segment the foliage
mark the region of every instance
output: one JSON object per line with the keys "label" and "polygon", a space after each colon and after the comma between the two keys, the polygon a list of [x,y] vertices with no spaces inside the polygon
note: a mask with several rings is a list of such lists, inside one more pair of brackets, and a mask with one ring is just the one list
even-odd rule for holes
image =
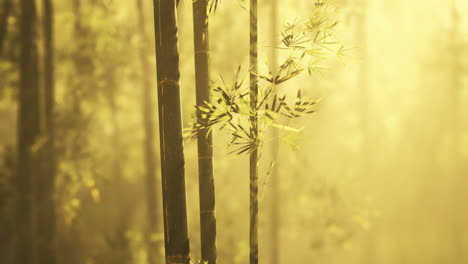
{"label": "foliage", "polygon": [[[338,10],[331,3],[320,2],[306,19],[298,19],[291,23],[284,25],[281,35],[282,46],[277,50],[288,51],[283,61],[274,73],[268,72],[267,74],[252,72],[260,78],[259,87],[259,97],[257,105],[252,107],[250,101],[249,87],[244,82],[244,78],[240,77],[241,67],[239,66],[232,82],[227,84],[221,76],[221,83],[212,85],[212,103],[208,102],[200,106],[196,106],[194,117],[196,121],[187,129],[186,136],[193,139],[199,136],[201,131],[207,130],[211,131],[215,127],[226,131],[230,137],[228,145],[233,147],[232,153],[241,154],[248,153],[260,147],[264,141],[263,136],[269,127],[297,133],[302,129],[289,125],[289,121],[315,112],[314,106],[320,101],[318,99],[304,98],[302,88],[294,88],[296,95],[292,104],[287,94],[280,94],[278,87],[299,75],[305,70],[323,78],[323,71],[326,67],[321,63],[335,56],[342,60],[348,50],[337,39],[335,35],[335,29],[338,24]],[[252,115],[257,116],[259,121],[258,134],[252,132],[253,126],[251,120]],[[287,124],[281,118],[287,118]]]}

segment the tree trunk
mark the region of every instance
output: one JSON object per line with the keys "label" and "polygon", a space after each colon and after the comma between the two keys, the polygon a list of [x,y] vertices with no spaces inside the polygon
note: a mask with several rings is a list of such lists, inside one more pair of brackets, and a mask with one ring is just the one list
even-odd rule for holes
{"label": "tree trunk", "polygon": [[8,29],[8,17],[10,13],[12,4],[11,5],[11,0],[5,0],[3,6],[3,13],[1,14],[0,21],[0,55],[2,54],[4,43],[7,35]]}
{"label": "tree trunk", "polygon": [[89,37],[88,33],[85,29],[82,22],[82,18],[83,14],[82,9],[82,0],[73,0],[72,5],[72,10],[74,14],[74,20],[73,37],[75,42],[78,47],[73,55],[73,62],[74,68],[76,72],[76,78],[72,82],[72,87],[71,91],[72,97],[73,110],[77,116],[81,117],[82,113],[80,95],[82,90],[85,85],[83,80],[86,73],[86,62],[87,60],[86,55],[81,54],[85,49],[86,47],[83,40]]}
{"label": "tree trunk", "polygon": [[179,263],[190,263],[187,220],[185,186],[183,142],[179,78],[180,80],[176,10],[175,0],[154,0],[155,37],[158,90],[158,99],[162,180],[164,225],[166,264]]}
{"label": "tree trunk", "polygon": [[[257,30],[258,26],[257,19],[257,0],[250,0],[250,63],[250,104],[252,111],[250,120],[251,124],[251,137],[258,143],[258,118],[256,109],[258,97],[257,74],[258,70],[257,55],[258,51]],[[258,146],[256,146],[254,150],[250,153],[250,218],[250,264],[258,264]]]}
{"label": "tree trunk", "polygon": [[[271,188],[271,195],[272,195],[270,216],[271,222],[270,226],[271,244],[270,253],[271,251],[270,264],[276,264],[280,263],[280,241],[279,237],[280,231],[280,203],[281,199],[279,186],[280,186],[279,162],[278,155],[279,143],[278,136],[278,129],[273,129],[272,155],[275,163],[272,169]],[[270,23],[271,37],[271,42],[272,46],[270,58],[271,70],[273,74],[276,74],[273,72],[277,67],[277,49],[276,51],[278,26],[277,27],[278,15],[278,0],[271,0],[271,19]]]}
{"label": "tree trunk", "polygon": [[53,5],[51,0],[43,0],[43,35],[44,33],[43,42],[44,47],[43,66],[44,68],[43,72],[44,90],[43,88],[44,115],[42,119],[44,125],[42,133],[45,142],[41,150],[41,158],[42,162],[41,169],[41,177],[36,180],[36,194],[38,207],[36,209],[37,224],[36,233],[37,238],[38,264],[54,264],[56,261],[56,244],[55,240],[56,226],[55,204],[54,195],[56,163],[54,141],[54,90],[54,66],[53,43]]}
{"label": "tree trunk", "polygon": [[361,0],[361,14],[358,20],[358,35],[362,61],[359,71],[358,82],[358,87],[360,87],[360,118],[361,116],[360,125],[362,138],[361,153],[362,160],[361,163],[361,175],[364,176],[368,175],[371,167],[370,154],[370,144],[369,117],[369,96],[368,73],[368,52],[367,43],[368,39],[367,34],[367,13],[368,5],[367,0]]}
{"label": "tree trunk", "polygon": [[40,131],[39,122],[39,90],[38,79],[37,48],[35,43],[36,31],[36,6],[34,0],[20,0],[21,15],[20,28],[20,48],[21,52],[20,63],[20,78],[18,114],[18,163],[16,185],[17,197],[16,206],[16,227],[17,233],[16,264],[29,264],[34,262],[34,256],[33,211],[32,205],[33,191],[33,187],[32,180],[38,169],[37,155],[37,143]]}
{"label": "tree trunk", "polygon": [[453,164],[454,175],[458,175],[459,171],[460,161],[459,145],[460,145],[460,116],[459,112],[460,104],[459,96],[460,98],[461,82],[462,72],[461,71],[460,56],[462,56],[460,51],[461,46],[459,37],[460,31],[459,29],[460,25],[460,14],[457,8],[455,3],[453,3],[452,12],[452,38],[451,42],[453,46],[452,49],[452,88],[450,92],[451,117],[450,119],[451,123],[450,127],[452,135],[451,136],[452,140],[451,144],[451,148]]}
{"label": "tree trunk", "polygon": [[451,140],[450,145],[452,158],[452,181],[451,190],[454,198],[453,207],[452,218],[454,222],[452,225],[454,240],[454,256],[453,260],[459,263],[463,263],[466,257],[463,249],[465,229],[463,224],[466,217],[462,212],[467,212],[464,203],[464,189],[460,183],[463,182],[461,165],[462,163],[460,149],[461,123],[460,112],[460,93],[462,86],[462,66],[460,60],[462,53],[461,41],[459,37],[460,31],[460,15],[461,13],[456,5],[456,1],[452,1],[452,25],[451,40],[452,46],[452,67],[451,72],[452,86],[449,92],[449,98],[448,105],[450,105],[449,122],[450,136]]}
{"label": "tree trunk", "polygon": [[153,111],[154,113],[153,94],[151,91],[149,75],[149,68],[148,61],[146,56],[148,48],[147,43],[149,43],[146,31],[144,9],[142,0],[138,0],[137,4],[139,29],[140,28],[141,41],[139,53],[140,57],[142,71],[143,97],[143,117],[145,137],[144,146],[145,168],[146,178],[145,176],[146,186],[148,224],[147,237],[146,237],[148,248],[148,264],[154,264],[159,263],[159,243],[154,240],[154,236],[159,232],[160,222],[159,223],[160,216],[159,212],[161,211],[159,200],[160,195],[158,189],[159,186],[156,173],[157,161],[154,144],[154,137],[155,133]]}
{"label": "tree trunk", "polygon": [[[199,188],[200,210],[200,226],[201,248],[201,256],[203,261],[207,261],[211,264],[217,264],[216,233],[215,198],[215,190],[213,172],[213,150],[212,135],[208,130],[200,131],[200,135],[197,139],[198,143]],[[210,101],[209,72],[209,45],[208,22],[208,15],[207,11],[208,0],[198,0],[193,2],[193,20],[194,40],[195,62],[196,96],[196,102],[199,107]]]}

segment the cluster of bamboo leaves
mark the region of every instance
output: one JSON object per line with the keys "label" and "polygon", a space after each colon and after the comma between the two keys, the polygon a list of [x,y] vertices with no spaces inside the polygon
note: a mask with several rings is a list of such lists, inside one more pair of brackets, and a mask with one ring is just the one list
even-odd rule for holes
{"label": "cluster of bamboo leaves", "polygon": [[[241,67],[239,66],[232,82],[227,84],[221,76],[221,82],[213,84],[211,91],[212,101],[196,107],[193,117],[195,121],[186,130],[186,137],[196,139],[205,129],[211,132],[214,127],[227,132],[230,137],[228,144],[232,149],[231,153],[239,154],[248,153],[262,145],[267,128],[281,129],[295,134],[302,130],[289,125],[291,120],[314,113],[319,99],[305,98],[301,88],[287,87],[288,94],[291,94],[290,88],[295,90],[296,98],[288,98],[286,94],[281,94],[278,88],[307,70],[310,75],[314,74],[322,78],[325,67],[323,63],[333,57],[337,57],[341,62],[349,49],[340,44],[335,35],[335,30],[339,22],[339,15],[335,6],[327,2],[317,2],[310,16],[284,25],[281,34],[281,45],[278,50],[287,53],[279,67],[273,72],[264,73],[250,72],[258,77],[258,97],[256,106],[251,104],[250,87],[241,76]],[[258,134],[253,132],[252,116],[255,115],[258,119]]]}

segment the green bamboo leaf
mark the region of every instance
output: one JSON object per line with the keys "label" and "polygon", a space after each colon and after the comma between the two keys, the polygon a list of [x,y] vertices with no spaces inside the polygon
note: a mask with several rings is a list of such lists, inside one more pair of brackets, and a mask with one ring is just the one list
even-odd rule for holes
{"label": "green bamboo leaf", "polygon": [[278,85],[285,82],[300,74],[303,70],[304,69],[298,69],[294,71],[288,75],[281,78],[274,82]]}

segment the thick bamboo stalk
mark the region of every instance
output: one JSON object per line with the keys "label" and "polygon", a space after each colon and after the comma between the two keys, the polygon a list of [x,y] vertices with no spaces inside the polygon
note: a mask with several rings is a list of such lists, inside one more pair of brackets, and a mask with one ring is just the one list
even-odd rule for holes
{"label": "thick bamboo stalk", "polygon": [[166,264],[179,263],[190,264],[186,205],[184,159],[183,146],[182,123],[179,81],[180,77],[176,12],[176,2],[172,0],[154,0],[155,37],[158,92],[159,121],[161,160],[163,204],[164,228]]}
{"label": "thick bamboo stalk", "polygon": [[[216,233],[215,195],[213,169],[213,149],[212,134],[207,130],[202,130],[197,140],[198,146],[198,155],[200,219],[201,255],[203,261],[207,261],[211,264],[217,264]],[[197,106],[201,106],[210,101],[209,72],[209,42],[208,25],[207,0],[198,0],[193,2],[193,18],[194,40],[195,62],[196,96],[196,100]]]}

